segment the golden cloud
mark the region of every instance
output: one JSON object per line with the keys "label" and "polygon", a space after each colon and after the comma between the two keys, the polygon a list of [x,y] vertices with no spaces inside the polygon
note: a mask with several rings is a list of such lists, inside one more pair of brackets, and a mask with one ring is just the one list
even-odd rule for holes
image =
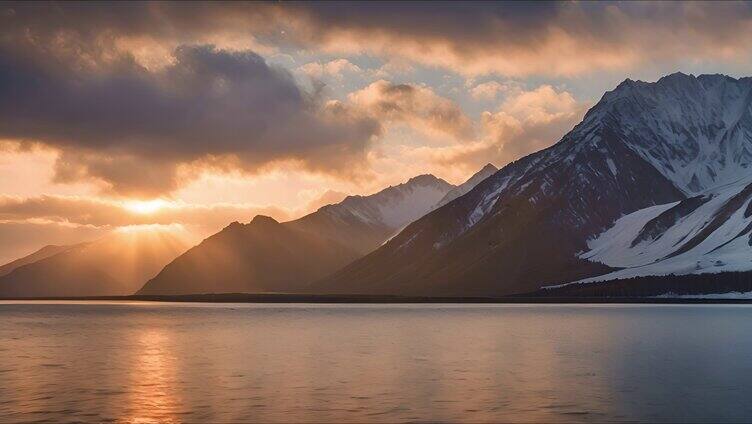
{"label": "golden cloud", "polygon": [[529,91],[520,90],[508,97],[495,112],[487,111],[481,115],[482,137],[471,143],[427,150],[422,153],[443,166],[461,166],[471,170],[490,162],[503,166],[505,164],[524,156],[552,145],[582,120],[588,104],[577,102],[569,92],[557,90],[549,85],[543,85]]}
{"label": "golden cloud", "polygon": [[379,80],[358,91],[348,94],[348,101],[357,109],[381,122],[392,123],[403,123],[422,130],[430,134],[443,134],[448,135],[458,140],[471,140],[474,136],[473,122],[467,117],[456,103],[444,97],[437,95],[433,90],[426,86],[410,84],[394,84],[385,80]]}

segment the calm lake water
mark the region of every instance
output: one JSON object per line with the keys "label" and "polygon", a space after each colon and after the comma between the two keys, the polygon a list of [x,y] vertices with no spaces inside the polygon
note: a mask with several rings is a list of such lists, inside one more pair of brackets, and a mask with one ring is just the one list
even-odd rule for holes
{"label": "calm lake water", "polygon": [[28,302],[0,302],[0,422],[28,421],[237,422],[252,421],[379,422],[412,421],[517,422],[592,422],[615,421],[725,422],[752,421],[752,307],[740,305],[308,305]]}

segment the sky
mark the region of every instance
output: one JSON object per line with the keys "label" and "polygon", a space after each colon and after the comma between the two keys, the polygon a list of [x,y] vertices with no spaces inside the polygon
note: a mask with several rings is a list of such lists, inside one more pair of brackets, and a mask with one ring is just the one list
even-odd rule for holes
{"label": "sky", "polygon": [[221,3],[0,2],[0,264],[29,253],[47,244],[66,244],[90,240],[121,228],[179,228],[199,240],[234,221],[249,222],[257,213],[288,221],[353,194],[370,194],[428,172],[457,185],[489,162],[499,167],[560,140],[604,94],[625,79],[653,81],[669,73],[721,73],[737,77],[752,75],[752,4],[737,2],[508,2]]}

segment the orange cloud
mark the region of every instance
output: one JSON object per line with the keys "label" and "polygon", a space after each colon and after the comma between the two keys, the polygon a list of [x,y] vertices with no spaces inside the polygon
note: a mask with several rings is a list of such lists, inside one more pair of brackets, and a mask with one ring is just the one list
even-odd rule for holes
{"label": "orange cloud", "polygon": [[552,145],[582,119],[587,108],[586,104],[577,102],[567,91],[559,91],[548,85],[544,85],[529,91],[520,90],[506,99],[495,112],[487,111],[481,115],[482,137],[471,143],[427,150],[423,150],[422,154],[427,155],[434,161],[445,166],[461,166],[474,170],[488,162],[503,165],[531,153]]}
{"label": "orange cloud", "polygon": [[470,91],[471,96],[477,100],[494,100],[499,95],[503,93],[514,89],[518,89],[515,84],[507,83],[502,84],[496,81],[489,81],[484,83],[478,84],[471,88]]}
{"label": "orange cloud", "polygon": [[300,3],[197,3],[187,7],[173,3],[132,3],[114,8],[106,3],[87,4],[75,3],[25,5],[10,3],[0,7],[0,25],[4,30],[4,38],[15,43],[33,41],[51,55],[62,53],[76,57],[79,64],[122,61],[121,56],[112,52],[125,53],[149,70],[165,66],[170,62],[168,53],[181,44],[213,44],[225,50],[252,50],[268,54],[276,51],[276,45],[303,47],[313,53],[337,53],[377,55],[387,61],[401,61],[451,69],[466,75],[482,74],[567,76],[587,74],[605,70],[626,70],[649,64],[669,64],[676,61],[700,61],[749,62],[752,49],[747,41],[752,33],[752,11],[746,2],[700,2],[456,2],[437,5],[418,2],[393,2],[374,5],[363,2],[335,3],[318,2]]}
{"label": "orange cloud", "polygon": [[281,161],[295,161],[303,168],[316,172],[335,174],[351,174],[364,160],[369,146],[382,132],[380,123],[344,105],[327,106],[317,95],[300,87],[288,71],[268,64],[262,57],[251,51],[236,52],[217,49],[211,46],[181,46],[173,52],[174,63],[159,71],[150,71],[121,56],[122,62],[101,65],[96,69],[73,69],[46,57],[41,50],[17,51],[0,43],[0,110],[3,116],[0,139],[32,140],[63,152],[56,165],[56,180],[62,182],[73,182],[88,179],[102,180],[112,192],[128,195],[152,196],[173,191],[185,181],[195,177],[195,168],[228,168],[254,173]]}
{"label": "orange cloud", "polygon": [[499,74],[510,76],[540,75],[555,76],[572,76],[606,70],[625,70],[649,63],[664,63],[676,60],[749,60],[752,49],[746,41],[752,33],[752,13],[748,4],[731,2],[718,3],[702,2],[608,2],[464,3],[446,3],[439,7],[417,3],[400,3],[371,7],[359,4],[289,7],[279,6],[294,29],[290,34],[300,43],[332,52],[356,54],[375,54],[382,57],[406,59],[423,65],[447,68],[466,75]]}
{"label": "orange cloud", "polygon": [[0,195],[0,220],[8,222],[21,222],[31,220],[110,228],[133,225],[162,224],[182,224],[193,227],[200,227],[209,231],[218,229],[233,221],[248,222],[257,214],[269,215],[281,221],[289,220],[292,213],[279,207],[242,204],[229,204],[195,205],[178,202],[162,200],[158,208],[143,210],[136,207],[134,201],[127,201],[77,196],[59,196],[45,195],[30,197],[6,196]]}
{"label": "orange cloud", "polygon": [[348,95],[348,99],[356,108],[380,121],[398,123],[404,123],[432,134],[445,134],[460,140],[468,140],[474,138],[474,130],[472,121],[466,116],[458,105],[451,100],[438,95],[430,88],[422,85],[402,84],[396,84],[383,80],[379,80],[358,91]]}

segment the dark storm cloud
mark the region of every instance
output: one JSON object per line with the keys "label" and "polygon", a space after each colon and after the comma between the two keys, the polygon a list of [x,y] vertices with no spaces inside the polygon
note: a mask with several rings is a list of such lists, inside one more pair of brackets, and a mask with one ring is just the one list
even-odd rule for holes
{"label": "dark storm cloud", "polygon": [[126,57],[103,68],[90,69],[69,67],[67,63],[18,52],[0,51],[0,138],[34,140],[69,152],[58,166],[60,179],[75,179],[80,176],[99,177],[109,182],[120,192],[157,192],[176,188],[175,166],[182,164],[230,156],[236,159],[236,166],[250,170],[277,160],[297,159],[310,168],[342,172],[343,159],[358,159],[381,128],[377,122],[354,114],[341,107],[327,108],[313,95],[302,90],[287,71],[269,66],[262,57],[250,51],[228,52],[209,46],[181,46],[174,51],[174,63],[159,71],[149,71]]}
{"label": "dark storm cloud", "polygon": [[271,66],[255,52],[280,46],[304,47],[315,53],[327,52],[364,53],[450,69],[468,75],[491,73],[510,75],[573,75],[679,60],[749,60],[752,23],[749,3],[501,2],[215,3],[140,2],[136,3],[64,2],[56,3],[0,3],[0,138],[41,143],[63,151],[56,169],[59,182],[98,177],[119,193],[153,194],[173,190],[199,169],[212,166],[255,172],[278,161],[293,160],[314,171],[348,175],[363,162],[372,140],[383,131],[376,114],[357,110],[345,103],[329,104],[299,86],[287,71]]}
{"label": "dark storm cloud", "polygon": [[660,63],[690,59],[738,60],[742,55],[749,60],[750,47],[746,41],[752,33],[752,5],[747,2],[437,2],[360,3],[302,3],[287,7],[286,11],[301,18],[302,33],[320,47],[349,51],[368,51],[390,56],[400,56],[420,63],[445,67],[467,74],[496,73],[510,75],[572,75],[608,69],[626,69],[643,63]]}
{"label": "dark storm cloud", "polygon": [[427,65],[446,67],[465,74],[495,73],[511,75],[572,75],[607,69],[624,69],[642,64],[704,59],[739,60],[741,55],[748,59],[750,47],[746,41],[752,33],[752,5],[747,2],[355,2],[197,3],[148,2],[137,3],[67,3],[11,4],[0,6],[5,12],[0,14],[5,32],[17,39],[56,39],[59,43],[67,42],[95,57],[111,41],[120,37],[145,37],[162,41],[199,40],[231,35],[234,39],[259,38],[272,45],[296,45],[319,51],[377,54],[387,58],[395,56]]}
{"label": "dark storm cloud", "polygon": [[455,38],[462,40],[484,40],[491,41],[492,37],[503,35],[508,43],[523,41],[528,42],[535,39],[533,28],[541,28],[558,16],[565,5],[560,2],[487,2],[483,1],[435,2],[430,3],[421,1],[387,2],[325,2],[312,3],[293,3],[288,9],[294,12],[304,13],[311,22],[315,22],[322,32],[339,28],[356,28],[363,31],[376,32],[402,33],[428,37]]}

